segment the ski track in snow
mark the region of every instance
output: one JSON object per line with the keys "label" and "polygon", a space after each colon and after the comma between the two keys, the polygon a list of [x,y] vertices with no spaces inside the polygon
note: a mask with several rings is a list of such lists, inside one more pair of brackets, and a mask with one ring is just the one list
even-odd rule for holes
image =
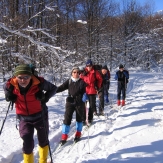
{"label": "ski track in snow", "polygon": [[[140,158],[143,156],[145,162],[151,163],[155,162],[149,157],[153,151],[152,150],[157,147],[157,143],[163,143],[163,142],[157,142],[149,146],[148,142],[150,138],[146,141],[141,151],[137,151],[137,146],[139,146],[139,142],[133,140],[135,134],[138,139],[146,136],[147,131],[151,129],[151,134],[154,132],[149,126],[161,133],[160,129],[163,125],[163,119],[162,117],[163,113],[162,106],[163,104],[162,97],[159,93],[158,89],[163,90],[163,85],[160,79],[163,79],[162,74],[156,74],[155,76],[150,73],[145,73],[141,75],[138,73],[130,74],[130,81],[127,88],[126,106],[119,108],[116,105],[116,94],[117,84],[112,77],[110,89],[110,99],[113,107],[107,106],[105,108],[105,117],[94,117],[94,123],[89,130],[85,132],[80,141],[68,152],[71,143],[74,137],[75,131],[75,117],[73,118],[69,135],[69,141],[67,145],[53,155],[53,162],[56,163],[62,162],[69,163],[106,163],[110,162],[114,163],[126,161],[124,163],[138,163]],[[62,94],[58,94],[49,100],[51,101],[49,108],[50,128],[49,140],[51,148],[52,149],[58,144],[61,134],[65,102],[64,97],[60,100]],[[1,151],[0,158],[0,163],[22,163],[21,139],[18,132],[14,126],[15,124],[14,111],[10,111],[5,126],[12,125],[14,135],[10,130],[7,132],[4,125],[4,132],[2,132],[2,136],[9,134],[11,135],[11,141],[18,142],[16,146],[12,146],[13,152],[5,156],[3,155],[3,151]],[[35,132],[34,140],[35,138],[35,146],[34,150],[35,158],[35,162],[38,162],[38,152],[37,137]],[[4,101],[4,97],[0,97],[1,105],[1,112],[3,112],[7,106],[6,102]],[[154,154],[158,156],[158,162],[162,160],[163,156],[159,151],[155,150]],[[147,115],[143,120],[137,118],[137,115],[143,116],[146,111]],[[3,142],[4,149],[7,142]],[[51,104],[54,100],[55,106]],[[122,134],[118,134],[120,130]],[[153,84],[157,85],[154,88]],[[4,117],[3,113],[0,116]],[[146,92],[148,89],[148,95]],[[155,82],[152,80],[155,79]]]}

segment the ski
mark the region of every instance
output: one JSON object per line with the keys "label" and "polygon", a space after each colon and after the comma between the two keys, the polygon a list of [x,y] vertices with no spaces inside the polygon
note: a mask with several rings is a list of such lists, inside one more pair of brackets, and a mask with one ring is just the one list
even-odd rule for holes
{"label": "ski", "polygon": [[67,141],[66,140],[63,144],[63,142],[59,142],[57,146],[56,146],[52,152],[53,155],[57,153],[66,143],[67,145]]}
{"label": "ski", "polygon": [[83,127],[82,133],[80,138],[76,139],[75,138],[72,144],[71,144],[67,151],[67,153],[71,153],[70,152],[73,148],[81,139],[85,132],[89,130],[93,123],[94,122],[90,123]]}
{"label": "ski", "polygon": [[[68,148],[66,152],[67,154],[71,152],[71,151],[74,147],[81,139],[81,138],[85,133],[85,132],[89,130],[90,128],[94,123],[94,122],[90,123],[89,123],[83,127],[81,137],[77,139],[74,139],[73,142],[69,141],[67,141],[63,144],[59,142],[59,143],[52,152],[52,156],[54,157],[54,156],[58,151],[62,150],[65,146],[66,145],[68,144]],[[48,158],[47,163],[51,163],[51,160],[49,159]]]}
{"label": "ski", "polygon": [[77,140],[74,140],[73,142],[68,149],[66,153],[68,153],[72,150],[76,143],[80,141],[81,137]]}
{"label": "ski", "polygon": [[[65,146],[65,143],[66,145],[68,141],[62,142],[61,141],[57,144],[59,145],[55,145],[57,146],[53,149],[52,153],[52,157],[53,156],[60,150]],[[47,163],[51,163],[51,161],[49,157],[47,160]]]}
{"label": "ski", "polygon": [[[69,140],[65,142],[64,143],[63,145],[60,141],[58,144],[54,149],[52,152],[52,156],[54,156],[58,151],[62,150],[62,148],[66,147],[64,146],[68,144],[69,148],[68,146],[68,149],[66,153],[68,153],[72,150],[76,143],[80,141],[82,136],[83,136],[86,131],[88,131],[88,130],[92,125],[92,123],[91,123],[87,124],[87,125],[83,127],[82,133],[80,138],[76,139],[73,140],[73,142],[69,141]],[[51,163],[52,162],[48,159],[47,163]]]}

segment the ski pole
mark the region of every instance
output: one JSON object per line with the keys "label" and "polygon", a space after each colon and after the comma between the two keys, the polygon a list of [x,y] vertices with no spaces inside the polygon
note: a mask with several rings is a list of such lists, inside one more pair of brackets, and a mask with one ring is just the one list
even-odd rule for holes
{"label": "ski pole", "polygon": [[89,128],[88,119],[89,107],[90,107],[89,102],[87,99],[85,103],[86,115],[86,120],[85,121],[88,128],[88,141],[89,153],[87,154],[90,154],[90,150],[89,137]]}
{"label": "ski pole", "polygon": [[127,86],[127,80],[125,76],[125,100],[126,98]]}
{"label": "ski pole", "polygon": [[86,125],[88,125],[88,117],[89,105],[89,101],[86,101],[85,105],[86,113],[86,118],[85,123],[86,121]]}
{"label": "ski pole", "polygon": [[99,106],[99,111],[104,111],[104,85],[101,90],[99,91],[101,92],[98,92]]}
{"label": "ski pole", "polygon": [[50,143],[48,138],[48,134],[46,124],[44,116],[44,111],[42,111],[42,115],[43,123],[45,130],[46,138],[48,142],[49,152],[50,157],[51,161],[51,163],[53,163],[52,153],[51,150]]}
{"label": "ski pole", "polygon": [[86,124],[88,128],[88,141],[89,153],[87,154],[90,154],[90,150],[89,137],[89,130],[88,117],[89,110],[90,104],[89,106],[89,101],[87,100],[85,105],[86,107],[85,106],[86,110]]}
{"label": "ski pole", "polygon": [[14,102],[10,102],[12,103],[11,106],[11,112],[13,110]]}
{"label": "ski pole", "polygon": [[[115,84],[115,88],[112,96],[112,103],[111,107],[113,108],[113,103],[115,102],[116,103],[117,98],[116,98],[118,91],[117,92],[118,86],[118,80]],[[114,92],[115,92],[115,93],[114,94]]]}
{"label": "ski pole", "polygon": [[90,149],[89,136],[89,127],[88,130],[88,146],[89,150],[88,154],[92,154],[90,153]]}
{"label": "ski pole", "polygon": [[11,105],[11,103],[13,108],[13,102],[11,100],[8,106],[8,107],[5,118],[4,119],[1,127],[0,134],[1,135],[3,127],[4,127],[4,124],[6,120],[8,113]]}

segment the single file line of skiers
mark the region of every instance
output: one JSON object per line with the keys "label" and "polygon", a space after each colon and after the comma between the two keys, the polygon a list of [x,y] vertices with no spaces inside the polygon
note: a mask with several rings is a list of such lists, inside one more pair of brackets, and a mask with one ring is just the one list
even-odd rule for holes
{"label": "single file line of skiers", "polygon": [[[49,151],[51,153],[48,137],[49,131],[48,112],[48,108],[46,104],[52,96],[58,93],[63,91],[68,90],[68,97],[66,98],[64,118],[62,128],[61,143],[65,143],[67,141],[71,123],[74,111],[76,114],[76,127],[75,140],[80,139],[83,126],[83,121],[86,122],[86,114],[87,116],[87,124],[93,122],[93,116],[97,114],[96,103],[96,96],[98,96],[100,102],[99,109],[99,114],[104,116],[104,104],[109,104],[109,94],[108,94],[110,83],[110,73],[108,69],[107,65],[103,65],[98,70],[90,59],[88,59],[85,68],[81,70],[77,67],[73,67],[71,73],[71,77],[58,87],[43,78],[36,75],[34,70],[32,66],[27,64],[22,64],[16,67],[14,71],[14,76],[7,81],[4,85],[4,89],[6,101],[10,102],[15,103],[16,116],[19,121],[19,130],[20,136],[23,141],[23,149],[22,147],[24,163],[34,163],[34,154],[33,156],[34,142],[33,136],[34,134],[34,129],[36,129],[37,133],[39,148],[39,163],[46,163]],[[127,70],[124,70],[124,66],[120,64],[119,69],[116,73],[115,78],[118,82],[117,93],[117,104],[123,106],[125,105],[126,91],[126,86],[129,78],[129,74]],[[89,111],[87,115],[86,113],[85,104],[87,100],[89,103]],[[122,95],[122,102],[121,99],[121,93]]]}

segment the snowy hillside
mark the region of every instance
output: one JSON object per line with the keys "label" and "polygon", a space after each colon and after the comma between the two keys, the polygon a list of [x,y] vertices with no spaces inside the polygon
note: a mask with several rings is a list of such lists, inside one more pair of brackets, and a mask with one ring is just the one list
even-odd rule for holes
{"label": "snowy hillside", "polygon": [[[105,109],[106,116],[102,118],[100,117],[95,117],[93,125],[90,127],[89,132],[85,131],[80,142],[78,142],[70,151],[70,145],[73,139],[75,131],[75,120],[73,119],[69,136],[69,142],[63,149],[58,151],[53,157],[54,163],[58,163],[62,162],[67,163],[119,163],[162,163],[163,157],[163,100],[162,96],[163,92],[163,72],[155,72],[147,73],[130,71],[130,81],[128,85],[127,92],[126,106],[119,110],[116,106],[116,83],[113,78],[114,72],[112,74],[110,90],[110,100],[113,107],[112,109],[108,105]],[[0,163],[23,163],[22,158],[22,151],[21,153],[22,143],[19,134],[15,127],[16,124],[14,110],[9,112],[3,131],[0,137]],[[61,136],[61,127],[63,118],[65,99],[67,92],[62,92],[64,93],[57,94],[48,102],[49,112],[50,133],[49,137],[51,148],[55,147]],[[2,87],[2,83],[0,83],[0,98],[1,104],[0,125],[1,125],[5,115],[5,111],[9,103],[5,102]],[[37,147],[37,139],[35,139],[35,149],[34,151],[36,162],[38,158]]]}

